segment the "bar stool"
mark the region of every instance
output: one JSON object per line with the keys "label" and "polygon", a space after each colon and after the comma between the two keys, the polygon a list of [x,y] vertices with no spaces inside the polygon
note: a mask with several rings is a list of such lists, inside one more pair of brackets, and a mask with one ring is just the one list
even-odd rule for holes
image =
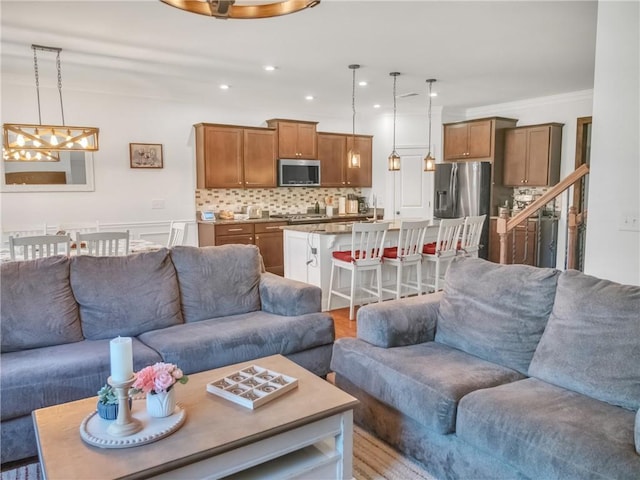
{"label": "bar stool", "polygon": [[464,218],[456,219],[444,219],[440,220],[437,241],[424,245],[422,259],[429,264],[434,264],[434,275],[428,277],[426,286],[432,288],[436,291],[440,290],[440,283],[443,279],[450,261],[456,256],[459,246],[460,238],[460,234],[464,224]]}
{"label": "bar stool", "polygon": [[[349,319],[354,320],[354,303],[357,273],[365,271],[375,271],[377,283],[376,290],[369,289],[361,286],[360,289],[376,297],[379,303],[382,299],[381,270],[384,243],[385,237],[389,227],[389,223],[354,223],[352,227],[352,235],[351,250],[345,251],[332,251],[332,263],[327,310],[331,310],[331,298],[333,294],[350,301]],[[350,291],[349,295],[333,289],[335,269],[344,269],[351,272]]]}
{"label": "bar stool", "polygon": [[458,255],[460,255],[477,258],[480,247],[480,242],[483,226],[486,218],[486,214],[479,216],[469,216],[465,218],[463,227],[460,247],[458,250]]}
{"label": "bar stool", "polygon": [[[383,288],[383,290],[395,294],[396,299],[402,298],[401,292],[403,286],[417,291],[418,296],[422,294],[422,253],[425,235],[429,224],[429,220],[419,221],[401,221],[398,243],[396,247],[384,248],[383,261],[384,266],[388,265],[396,268],[396,289]],[[402,282],[404,269],[412,266],[416,267],[416,283]]]}

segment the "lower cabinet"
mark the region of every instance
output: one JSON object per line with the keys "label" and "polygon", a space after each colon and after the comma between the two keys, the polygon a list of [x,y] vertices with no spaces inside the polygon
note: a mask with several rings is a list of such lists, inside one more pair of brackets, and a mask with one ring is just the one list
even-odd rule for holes
{"label": "lower cabinet", "polygon": [[199,246],[216,246],[230,244],[253,244],[259,248],[266,271],[282,276],[284,272],[283,237],[280,227],[288,224],[285,222],[267,222],[263,223],[248,223],[226,224],[221,225],[198,223],[199,241]]}
{"label": "lower cabinet", "polygon": [[287,224],[284,222],[278,223],[257,223],[254,225],[255,229],[255,244],[260,250],[263,259],[265,270],[284,277],[283,231],[279,227]]}
{"label": "lower cabinet", "polygon": [[[507,264],[523,264],[537,266],[538,262],[537,255],[537,245],[538,223],[537,219],[530,219],[515,227],[507,236]],[[489,247],[489,260],[496,263],[500,263],[500,239],[497,233],[497,219],[493,218],[490,220]]]}

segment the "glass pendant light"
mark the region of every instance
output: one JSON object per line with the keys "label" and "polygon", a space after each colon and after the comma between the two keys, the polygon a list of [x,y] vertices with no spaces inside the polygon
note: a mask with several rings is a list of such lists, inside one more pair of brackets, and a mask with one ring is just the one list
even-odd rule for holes
{"label": "glass pendant light", "polygon": [[427,113],[428,119],[428,151],[427,155],[424,159],[424,171],[435,171],[435,165],[436,161],[431,152],[431,127],[432,105],[432,85],[437,79],[429,79],[425,81],[428,83],[428,109]]}
{"label": "glass pendant light", "polygon": [[360,168],[360,153],[356,147],[355,134],[355,121],[356,117],[355,100],[356,70],[360,68],[360,65],[356,64],[353,64],[348,66],[352,70],[353,74],[352,87],[352,143],[351,147],[347,153],[347,164],[348,168]]}
{"label": "glass pendant light", "polygon": [[388,158],[388,171],[396,171],[400,170],[400,157],[396,151],[396,112],[397,106],[396,85],[397,77],[401,74],[398,72],[391,72],[390,74],[393,78],[393,148],[392,152]]}

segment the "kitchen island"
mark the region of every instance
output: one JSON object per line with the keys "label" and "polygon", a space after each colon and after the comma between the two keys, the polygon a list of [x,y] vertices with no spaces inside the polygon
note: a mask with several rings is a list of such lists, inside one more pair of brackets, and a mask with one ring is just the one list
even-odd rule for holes
{"label": "kitchen island", "polygon": [[[289,225],[281,227],[284,232],[284,277],[301,281],[318,286],[322,289],[322,309],[326,310],[329,293],[329,286],[333,251],[349,250],[351,246],[353,221],[343,223],[314,224],[306,225]],[[397,245],[401,221],[391,222],[385,238],[385,248]],[[349,292],[350,282],[350,273],[339,268],[334,283],[334,288],[345,292]],[[382,281],[384,287],[394,285],[396,270],[383,268]],[[437,241],[438,226],[435,224],[428,228],[425,239],[425,243]],[[332,308],[339,308],[348,306],[348,301],[335,295],[332,299]],[[392,294],[388,293],[388,298],[392,298]]]}

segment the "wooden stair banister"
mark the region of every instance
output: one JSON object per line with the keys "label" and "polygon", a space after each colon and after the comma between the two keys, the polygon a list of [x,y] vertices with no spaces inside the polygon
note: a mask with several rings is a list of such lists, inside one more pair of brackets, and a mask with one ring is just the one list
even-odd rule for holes
{"label": "wooden stair banister", "polygon": [[[500,241],[500,264],[507,264],[507,234],[518,225],[527,219],[549,202],[557,197],[589,173],[589,167],[586,163],[582,165],[525,208],[515,216],[510,218],[508,212],[504,211],[497,220],[497,224],[496,228]],[[569,222],[570,226],[576,227],[574,219]],[[577,214],[574,207],[573,213],[575,218]],[[570,238],[570,244],[573,244],[575,240]],[[576,228],[575,228],[571,231],[575,235]],[[569,261],[569,265],[573,264]]]}

